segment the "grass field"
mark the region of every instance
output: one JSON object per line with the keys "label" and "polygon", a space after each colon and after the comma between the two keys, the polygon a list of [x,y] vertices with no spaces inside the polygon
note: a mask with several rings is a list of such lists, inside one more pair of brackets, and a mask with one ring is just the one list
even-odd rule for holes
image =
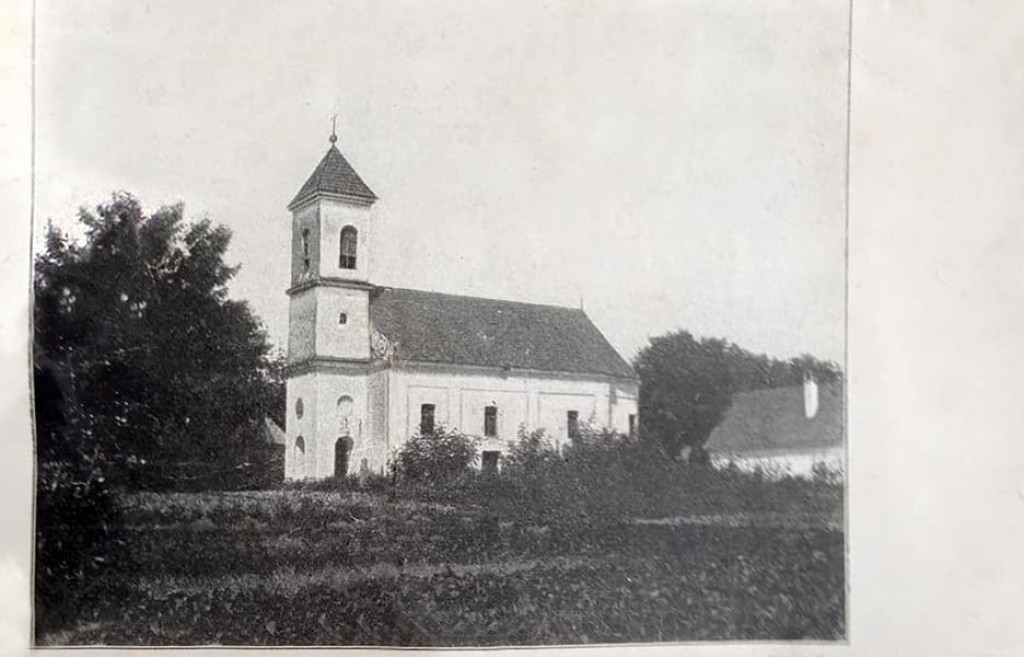
{"label": "grass field", "polygon": [[[484,499],[438,504],[356,490],[336,491],[293,490],[190,494],[135,493],[122,495],[131,565],[119,571],[108,593],[95,596],[68,627],[42,638],[42,644],[256,645],[501,645],[767,639],[837,640],[845,635],[844,539],[841,527],[841,489],[829,485],[789,506],[758,503],[729,507],[696,503],[678,505],[679,515],[663,519],[596,515],[537,516],[500,513]],[[750,494],[750,501],[772,499],[766,495]]]}

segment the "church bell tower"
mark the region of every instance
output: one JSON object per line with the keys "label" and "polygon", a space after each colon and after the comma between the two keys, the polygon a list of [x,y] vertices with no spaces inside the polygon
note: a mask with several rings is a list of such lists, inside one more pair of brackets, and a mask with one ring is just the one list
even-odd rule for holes
{"label": "church bell tower", "polygon": [[365,466],[371,451],[369,443],[367,381],[370,358],[370,284],[368,280],[372,210],[377,198],[336,147],[337,136],[332,132],[328,151],[287,208],[292,213],[291,268],[289,296],[285,477],[290,480],[317,479],[356,473]]}

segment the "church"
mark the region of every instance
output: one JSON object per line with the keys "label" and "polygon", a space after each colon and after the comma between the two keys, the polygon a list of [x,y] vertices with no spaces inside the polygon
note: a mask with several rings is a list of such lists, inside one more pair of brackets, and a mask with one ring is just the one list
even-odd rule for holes
{"label": "church", "polygon": [[336,147],[336,135],[332,134],[327,152],[287,208],[292,214],[292,249],[289,297],[285,474],[287,480],[318,479],[385,470],[409,437],[442,426],[479,438],[479,465],[497,470],[502,454],[521,429],[543,428],[556,445],[565,444],[584,422],[632,434],[637,424],[638,377],[581,309],[464,296],[376,285],[368,279],[376,196]]}

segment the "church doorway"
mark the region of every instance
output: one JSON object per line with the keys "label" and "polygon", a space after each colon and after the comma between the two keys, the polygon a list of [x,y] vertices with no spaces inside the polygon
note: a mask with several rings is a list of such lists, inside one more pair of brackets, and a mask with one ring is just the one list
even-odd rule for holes
{"label": "church doorway", "polygon": [[352,444],[351,438],[344,436],[337,439],[335,446],[334,473],[334,478],[344,478],[348,473]]}

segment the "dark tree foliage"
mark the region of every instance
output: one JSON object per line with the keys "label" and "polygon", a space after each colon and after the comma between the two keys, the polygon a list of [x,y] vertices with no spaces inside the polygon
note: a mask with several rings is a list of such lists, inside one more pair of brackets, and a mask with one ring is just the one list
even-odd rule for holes
{"label": "dark tree foliage", "polygon": [[[259,446],[263,418],[283,416],[283,388],[278,361],[272,356],[265,333],[246,302],[229,299],[226,285],[238,269],[224,263],[231,232],[206,220],[186,223],[181,204],[146,215],[135,198],[121,192],[92,212],[82,209],[79,216],[85,238],[80,244],[52,226],[47,229],[46,248],[35,261],[35,357],[59,364],[91,429],[95,449],[110,467],[107,476],[124,483],[132,469],[154,485],[189,476],[180,470],[181,463],[234,467]],[[40,459],[47,458],[51,448],[45,435],[38,436]],[[37,401],[37,415],[51,413],[46,397]],[[58,461],[68,455],[53,454]]]}
{"label": "dark tree foliage", "polygon": [[[806,355],[789,360],[774,359],[764,354],[754,354],[725,340],[716,338],[697,338],[685,331],[677,331],[653,338],[635,359],[634,366],[641,380],[639,405],[642,435],[659,441],[670,458],[676,459],[685,447],[700,448],[724,416],[736,392],[801,384],[805,375],[810,374],[821,384],[842,380],[842,372],[838,365]],[[697,449],[695,461],[699,463],[706,461],[702,450]]]}
{"label": "dark tree foliage", "polygon": [[78,403],[70,373],[59,364],[37,355],[34,377],[38,455],[36,486],[37,500],[35,522],[36,545],[34,575],[35,585],[34,605],[35,635],[37,641],[47,632],[58,628],[80,614],[79,610],[106,596],[116,595],[117,574],[125,571],[128,565],[122,513],[115,503],[105,476],[107,465],[89,421]]}

